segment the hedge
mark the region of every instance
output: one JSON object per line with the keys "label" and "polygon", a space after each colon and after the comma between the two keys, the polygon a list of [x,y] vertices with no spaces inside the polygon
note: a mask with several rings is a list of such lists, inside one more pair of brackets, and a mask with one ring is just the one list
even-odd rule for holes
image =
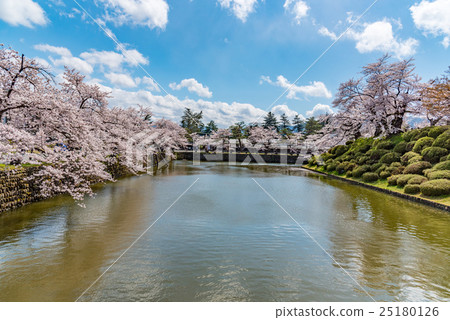
{"label": "hedge", "polygon": [[432,167],[431,163],[429,162],[424,161],[420,161],[408,165],[403,172],[403,173],[408,174],[422,174],[425,169],[428,169]]}
{"label": "hedge", "polygon": [[435,165],[434,165],[433,169],[438,170],[450,170],[450,160],[446,160],[448,161],[441,162]]}
{"label": "hedge", "polygon": [[437,170],[432,172],[427,175],[430,180],[445,179],[450,179],[450,170]]}
{"label": "hedge", "polygon": [[409,160],[416,156],[419,156],[419,154],[411,151],[406,153],[401,157],[401,162],[404,164],[408,164]]}
{"label": "hedge", "polygon": [[401,178],[401,175],[392,175],[394,176],[390,176],[388,179],[388,185],[393,185],[393,186],[397,185],[397,180],[400,176]]}
{"label": "hedge", "polygon": [[409,180],[413,178],[418,176],[421,177],[420,175],[408,174],[404,174],[406,175],[401,175],[396,181],[397,185],[401,187],[406,186],[404,185],[408,184]]}
{"label": "hedge", "polygon": [[423,194],[427,196],[435,196],[450,195],[450,180],[444,179],[440,179],[436,180],[433,180],[426,182],[419,186],[422,193]]}
{"label": "hedge", "polygon": [[423,149],[421,154],[423,158],[424,161],[429,161],[427,162],[435,163],[439,162],[441,157],[445,156],[448,154],[448,150],[444,148],[438,147],[428,147],[424,149]]}
{"label": "hedge", "polygon": [[408,151],[410,150],[407,150],[407,143],[404,141],[402,141],[400,142],[394,147],[393,151],[398,153],[403,154],[407,152]]}
{"label": "hedge", "polygon": [[382,156],[380,160],[381,163],[390,164],[394,162],[396,162],[400,161],[401,155],[401,154],[395,152],[391,152]]}
{"label": "hedge", "polygon": [[364,173],[370,170],[370,166],[366,165],[364,165],[362,166],[356,167],[352,172],[352,176],[356,178],[357,178],[361,177]]}
{"label": "hedge", "polygon": [[429,180],[426,177],[419,175],[413,177],[408,180],[408,184],[415,185],[419,185]]}
{"label": "hedge", "polygon": [[450,150],[450,130],[447,130],[436,138],[432,146],[434,147],[438,147],[445,148]]}
{"label": "hedge", "polygon": [[367,172],[362,175],[362,180],[365,182],[374,182],[378,180],[379,178],[378,174],[371,172]]}
{"label": "hedge", "polygon": [[423,138],[418,139],[414,146],[413,151],[417,153],[420,153],[424,148],[432,146],[435,140],[433,138],[429,137],[423,137]]}
{"label": "hedge", "polygon": [[420,193],[421,190],[419,185],[415,184],[407,184],[404,188],[404,192],[407,194],[416,194]]}
{"label": "hedge", "polygon": [[428,135],[428,136],[433,138],[435,139],[447,130],[450,129],[450,126],[440,126],[436,127],[432,127],[429,132]]}

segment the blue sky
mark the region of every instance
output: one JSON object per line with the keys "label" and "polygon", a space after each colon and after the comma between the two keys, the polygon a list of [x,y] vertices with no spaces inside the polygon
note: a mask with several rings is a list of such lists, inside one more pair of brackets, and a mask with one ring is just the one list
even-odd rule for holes
{"label": "blue sky", "polygon": [[[59,80],[65,64],[85,74],[89,82],[96,83],[111,93],[111,105],[132,106],[138,104],[151,106],[156,118],[163,117],[178,121],[184,107],[204,111],[205,120],[215,119],[221,126],[227,126],[236,121],[255,121],[269,109],[277,113],[285,112],[292,118],[296,113],[307,116],[328,112],[339,84],[357,75],[363,65],[374,61],[385,53],[391,53],[393,60],[414,57],[418,74],[426,81],[443,73],[450,64],[450,0],[377,0],[374,5],[374,0],[186,0],[46,0],[0,0],[0,42],[48,65]],[[351,25],[351,29],[291,88],[291,84]],[[373,5],[360,20],[355,21],[372,3]],[[275,101],[286,89],[290,89],[281,98]],[[115,39],[117,43],[106,35],[105,31]]]}

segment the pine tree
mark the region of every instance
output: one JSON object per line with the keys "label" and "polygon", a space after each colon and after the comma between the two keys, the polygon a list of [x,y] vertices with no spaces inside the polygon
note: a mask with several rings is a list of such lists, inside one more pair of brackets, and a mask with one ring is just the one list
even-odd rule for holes
{"label": "pine tree", "polygon": [[204,134],[209,135],[218,130],[218,128],[214,121],[212,119],[206,126],[204,130],[203,131]]}
{"label": "pine tree", "polygon": [[181,127],[185,128],[186,130],[189,134],[201,132],[204,126],[201,120],[202,120],[203,116],[201,111],[198,113],[192,112],[189,108],[185,108],[184,113],[181,119]]}
{"label": "pine tree", "polygon": [[264,128],[269,129],[277,129],[278,125],[278,122],[276,117],[272,112],[268,112],[268,113],[264,119],[263,126]]}
{"label": "pine tree", "polygon": [[288,118],[284,112],[280,117],[280,121],[281,123],[280,128],[283,129],[289,129],[290,123],[290,122]]}
{"label": "pine tree", "polygon": [[305,125],[305,135],[311,135],[316,133],[324,126],[320,122],[313,117],[311,117],[307,119]]}
{"label": "pine tree", "polygon": [[294,130],[299,133],[303,131],[305,126],[304,120],[301,119],[298,114],[296,114],[293,120]]}

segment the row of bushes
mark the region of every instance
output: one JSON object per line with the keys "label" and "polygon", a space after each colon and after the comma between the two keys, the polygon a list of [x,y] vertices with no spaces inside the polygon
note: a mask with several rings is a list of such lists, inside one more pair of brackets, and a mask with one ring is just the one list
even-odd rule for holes
{"label": "row of bushes", "polygon": [[421,193],[428,196],[450,195],[450,126],[440,126],[412,130],[392,137],[380,139],[368,138],[363,138],[334,147],[318,159],[311,157],[309,164],[313,166],[320,165],[326,171],[352,178],[360,179],[364,182],[371,183],[387,179],[389,185],[404,188],[405,193],[414,194]]}

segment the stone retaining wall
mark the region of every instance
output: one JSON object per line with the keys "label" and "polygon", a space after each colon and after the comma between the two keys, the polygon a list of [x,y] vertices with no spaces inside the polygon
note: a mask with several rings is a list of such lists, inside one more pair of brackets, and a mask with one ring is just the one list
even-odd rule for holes
{"label": "stone retaining wall", "polygon": [[259,163],[261,164],[266,163],[289,164],[296,164],[301,165],[305,163],[305,159],[301,156],[292,155],[284,154],[266,154],[226,153],[209,153],[203,152],[181,151],[176,151],[176,160],[184,160],[206,162],[231,162],[242,163],[246,162],[251,163]]}
{"label": "stone retaining wall", "polygon": [[33,173],[34,168],[19,168],[12,170],[0,170],[0,212],[2,212],[20,207],[27,204],[41,199],[38,188],[31,183],[27,178]]}

